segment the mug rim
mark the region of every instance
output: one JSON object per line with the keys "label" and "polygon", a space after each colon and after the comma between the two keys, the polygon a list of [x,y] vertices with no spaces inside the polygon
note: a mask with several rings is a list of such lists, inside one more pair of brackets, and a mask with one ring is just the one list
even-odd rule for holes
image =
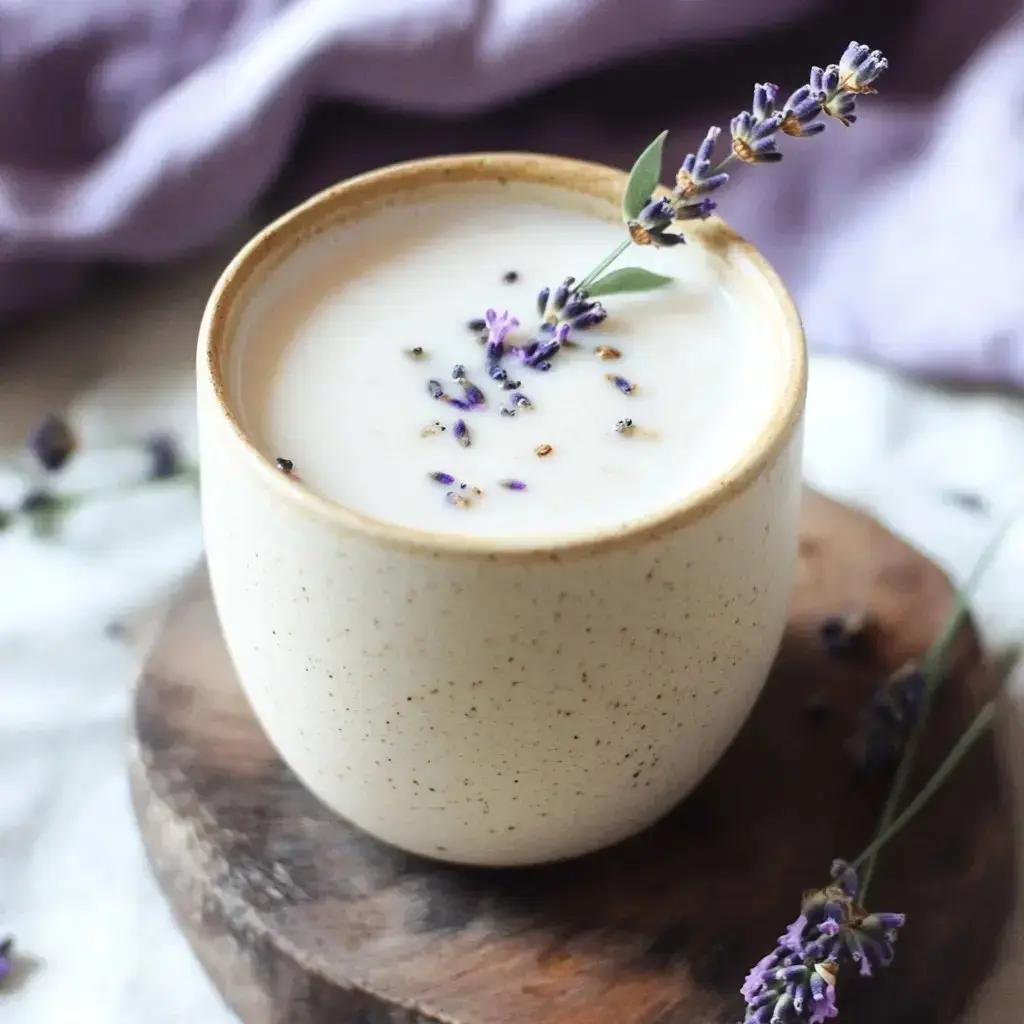
{"label": "mug rim", "polygon": [[547,185],[618,205],[627,174],[609,166],[570,158],[519,152],[486,152],[412,160],[377,168],[328,187],[267,224],[242,247],[219,276],[205,307],[199,331],[197,364],[200,388],[205,383],[241,457],[275,497],[346,532],[360,534],[388,546],[428,555],[467,555],[490,559],[536,557],[551,559],[643,543],[697,522],[742,493],[771,468],[798,428],[806,400],[808,363],[803,327],[793,300],[778,274],[759,250],[717,217],[687,222],[687,237],[711,248],[738,248],[768,287],[782,321],[780,336],[788,339],[789,359],[771,417],[731,467],[684,497],[625,524],[549,538],[526,536],[498,537],[437,532],[399,525],[359,512],[300,485],[276,468],[243,428],[229,401],[224,370],[237,308],[244,307],[244,291],[249,281],[343,218],[344,213],[382,196],[410,193],[434,185],[463,181]]}

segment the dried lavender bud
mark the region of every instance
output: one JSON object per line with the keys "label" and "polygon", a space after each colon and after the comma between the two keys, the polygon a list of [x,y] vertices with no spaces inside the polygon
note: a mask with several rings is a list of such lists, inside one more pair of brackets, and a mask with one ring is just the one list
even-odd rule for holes
{"label": "dried lavender bud", "polygon": [[13,965],[13,951],[14,941],[13,936],[6,936],[0,940],[0,984],[10,975]]}
{"label": "dried lavender bud", "polygon": [[557,352],[567,343],[571,329],[571,324],[562,322],[555,328],[553,337],[547,341],[537,341],[528,347],[525,364],[535,369],[543,371],[549,370],[551,365],[550,361]]}
{"label": "dried lavender bud", "polygon": [[445,432],[447,428],[439,421],[434,421],[434,422],[423,428],[420,433],[421,437],[433,436]]}
{"label": "dried lavender bud", "polygon": [[275,465],[278,470],[286,474],[292,473],[294,466],[293,461],[289,459],[281,457],[278,457],[275,461]]}
{"label": "dried lavender bud", "polygon": [[605,374],[605,379],[612,383],[621,392],[626,395],[630,395],[635,394],[638,389],[636,385],[632,383],[622,376],[614,374]]}
{"label": "dried lavender bud", "polygon": [[[460,386],[463,388],[465,405],[459,404],[457,400],[452,399],[452,404],[456,404],[460,408],[471,408],[486,404],[486,396],[482,390],[463,376],[459,380]],[[465,368],[458,367],[460,370]]]}
{"label": "dried lavender bud", "polygon": [[503,406],[500,410],[501,415],[508,417],[514,417],[516,412],[515,407]]}
{"label": "dried lavender bud", "polygon": [[775,112],[775,100],[779,89],[776,85],[768,83],[760,84],[755,84],[752,105],[752,112],[755,119],[760,122],[770,118]]}
{"label": "dried lavender bud", "polygon": [[449,486],[455,482],[455,477],[449,473],[438,471],[428,473],[428,478],[443,485]]}
{"label": "dried lavender bud", "polygon": [[481,318],[475,318],[468,321],[467,326],[469,330],[475,333],[479,333],[485,331],[487,328],[487,324],[485,320]]}
{"label": "dried lavender bud", "polygon": [[621,351],[611,346],[605,345],[599,345],[592,350],[601,360],[616,360],[622,357]]}
{"label": "dried lavender bud", "polygon": [[498,482],[500,486],[506,489],[514,491],[524,491],[527,487],[526,483],[517,479],[504,479]]}
{"label": "dried lavender bud", "polygon": [[513,270],[504,274],[502,279],[504,284],[513,284],[518,282],[520,274]]}
{"label": "dried lavender bud", "polygon": [[783,113],[776,112],[763,119],[759,119],[749,112],[743,111],[731,121],[732,150],[735,157],[747,163],[760,163],[777,162],[782,159],[782,154],[778,151],[775,136],[783,120]]}
{"label": "dried lavender bud", "polygon": [[514,390],[520,387],[522,382],[519,380],[514,380],[507,377],[501,381],[504,390]]}
{"label": "dried lavender bud", "polygon": [[542,458],[550,455],[554,450],[553,445],[545,443],[537,446],[534,450],[535,455]]}
{"label": "dried lavender bud", "polygon": [[839,85],[846,93],[871,94],[877,91],[869,86],[888,68],[888,62],[879,50],[872,50],[867,46],[851,40],[839,62]]}
{"label": "dried lavender bud", "polygon": [[[857,116],[855,112],[857,94],[863,90],[858,89],[848,90],[844,89],[839,65],[832,64],[823,69],[816,66],[811,69],[809,85],[810,91],[818,98],[823,112],[833,117],[848,127],[855,123]],[[879,56],[884,64],[884,59]]]}
{"label": "dried lavender bud", "polygon": [[169,435],[156,435],[146,440],[145,448],[149,461],[149,466],[147,476],[150,480],[165,480],[170,479],[178,475],[181,469],[180,455],[174,441]]}
{"label": "dried lavender bud", "polygon": [[537,297],[537,302],[538,314],[543,318],[546,313],[551,292],[550,293],[550,288],[546,287],[540,290]]}
{"label": "dried lavender bud", "polygon": [[406,355],[413,359],[423,359],[426,355],[425,349],[421,346],[416,346],[405,350]]}
{"label": "dried lavender bud", "polygon": [[715,200],[708,198],[701,198],[680,206],[677,215],[677,221],[705,220],[716,210],[718,205]]}
{"label": "dried lavender bud", "polygon": [[487,309],[485,316],[485,320],[487,328],[486,349],[486,356],[489,374],[500,364],[506,349],[506,340],[510,332],[519,326],[519,322],[506,311],[499,314],[493,309]]}
{"label": "dried lavender bud", "polygon": [[905,915],[890,913],[868,913],[859,905],[860,879],[855,869],[839,859],[831,865],[832,884],[804,896],[798,917],[778,939],[775,949],[756,964],[747,976],[740,991],[747,1005],[743,1024],[822,1023],[837,1016],[836,985],[839,972],[857,967],[861,976],[871,976],[874,970],[891,965],[898,931],[905,925]]}
{"label": "dried lavender bud", "polygon": [[676,176],[676,185],[671,195],[678,201],[688,203],[697,198],[711,193],[728,182],[729,174],[722,172],[713,172],[711,158],[714,147],[720,135],[721,129],[717,127],[710,127],[696,154],[687,154]]}
{"label": "dried lavender bud", "polygon": [[[574,318],[570,322],[573,329],[580,330],[584,330],[601,324],[607,317],[607,312],[603,306],[599,303],[594,303],[592,307]],[[574,343],[568,340],[565,345],[571,345]]]}
{"label": "dried lavender bud", "polygon": [[504,382],[507,378],[507,371],[499,364],[495,363],[488,367],[488,373],[489,377],[497,382]]}
{"label": "dried lavender bud", "polygon": [[818,630],[819,639],[828,654],[841,657],[862,652],[869,622],[866,612],[861,611],[844,615],[835,615],[826,617],[819,623]]}
{"label": "dried lavender bud", "polygon": [[31,432],[27,445],[30,452],[47,472],[60,471],[77,449],[77,441],[73,432],[67,422],[61,417],[51,413]]}
{"label": "dried lavender bud", "polygon": [[629,435],[634,433],[636,429],[632,419],[627,418],[618,421],[615,425],[615,431],[620,434]]}
{"label": "dried lavender bud", "polygon": [[[572,295],[559,316],[559,320],[569,322],[573,329],[586,329],[602,323],[607,317],[607,313],[601,303],[589,298],[587,290],[580,290]],[[567,339],[562,343],[568,346],[573,343]],[[550,323],[549,327],[553,329],[554,325]]]}
{"label": "dried lavender bud", "polygon": [[803,85],[790,96],[785,105],[780,130],[791,137],[809,137],[825,131],[825,124],[817,120],[822,112],[822,98],[819,94],[813,93],[809,85]]}
{"label": "dried lavender bud", "polygon": [[628,222],[627,227],[632,241],[639,245],[652,245],[656,247],[670,247],[682,244],[685,240],[681,235],[665,231],[675,222],[677,212],[675,206],[669,199],[652,197],[634,220]]}
{"label": "dried lavender bud", "polygon": [[470,506],[472,502],[471,498],[465,495],[455,491],[450,491],[446,493],[446,499],[448,503],[458,507],[466,508]]}
{"label": "dried lavender bud", "polygon": [[455,364],[452,370],[452,378],[456,381],[460,381],[466,377],[466,370],[464,364]]}
{"label": "dried lavender bud", "polygon": [[427,392],[434,398],[440,400],[445,397],[444,389],[440,382],[436,379],[431,379],[427,381],[426,386]]}
{"label": "dried lavender bud", "polygon": [[472,442],[469,429],[464,420],[460,418],[456,420],[453,429],[453,435],[458,444],[464,448],[470,447]]}
{"label": "dried lavender bud", "polygon": [[510,405],[518,409],[528,409],[533,408],[533,402],[524,394],[518,391],[509,395],[509,401]]}
{"label": "dried lavender bud", "polygon": [[859,768],[868,773],[889,768],[897,763],[918,720],[926,689],[926,678],[917,663],[910,662],[879,683],[868,705],[861,714],[858,732],[851,740],[849,746]]}
{"label": "dried lavender bud", "polygon": [[550,306],[549,313],[560,313],[567,303],[575,281],[574,277],[569,276],[565,278],[561,284],[555,290]]}

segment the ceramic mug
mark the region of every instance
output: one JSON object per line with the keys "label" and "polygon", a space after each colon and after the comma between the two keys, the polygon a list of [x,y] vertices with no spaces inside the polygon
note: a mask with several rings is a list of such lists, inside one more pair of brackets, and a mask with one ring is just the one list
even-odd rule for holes
{"label": "ceramic mug", "polygon": [[390,525],[322,499],[282,474],[241,428],[225,378],[240,314],[260,292],[271,268],[332,224],[426,186],[458,190],[462,182],[499,179],[542,186],[552,203],[583,194],[617,218],[625,176],[617,170],[555,157],[498,153],[418,161],[372,172],[327,190],[271,224],[240,252],[218,282],[204,314],[198,348],[198,393],[203,521],[211,582],[224,637],[252,708],[279,754],[314,795],[362,830],[405,851],[458,863],[507,867],[569,858],[622,840],[662,817],[700,781],[736,735],[762,689],[782,635],[796,562],[806,358],[799,318],[783,286],[760,254],[716,219],[686,225],[690,243],[708,246],[726,263],[738,300],[751,304],[779,353],[785,381],[769,424],[734,467],[701,491],[635,525],[564,543],[491,542],[479,537],[438,535]]}

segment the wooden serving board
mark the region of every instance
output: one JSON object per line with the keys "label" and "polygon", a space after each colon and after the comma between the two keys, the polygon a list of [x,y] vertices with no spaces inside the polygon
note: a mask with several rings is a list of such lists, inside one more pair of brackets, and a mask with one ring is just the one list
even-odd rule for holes
{"label": "wooden serving board", "polygon": [[[824,884],[832,857],[853,857],[869,838],[888,780],[857,780],[844,744],[880,673],[924,652],[952,607],[953,590],[938,568],[868,517],[809,493],[803,515],[800,571],[787,636],[765,693],[738,739],[696,793],[659,825],[615,849],[550,868],[510,871],[458,869],[404,855],[364,836],[318,804],[278,759],[249,711],[221,640],[205,576],[198,576],[181,594],[139,681],[130,762],[135,807],[151,862],[184,932],[227,1001],[246,1024],[729,1024],[743,1017],[738,990],[746,972],[797,914],[802,891]],[[886,851],[871,895],[873,908],[908,913],[894,966],[870,982],[854,979],[839,988],[842,1019],[849,1024],[953,1024],[990,968],[1015,895],[1012,829],[1006,782],[991,737],[985,738],[943,791]],[[960,640],[953,677],[938,702],[922,754],[923,770],[935,765],[985,696],[992,680],[972,630]],[[814,630],[824,614],[867,608],[878,621],[876,653],[860,664],[824,656]]]}

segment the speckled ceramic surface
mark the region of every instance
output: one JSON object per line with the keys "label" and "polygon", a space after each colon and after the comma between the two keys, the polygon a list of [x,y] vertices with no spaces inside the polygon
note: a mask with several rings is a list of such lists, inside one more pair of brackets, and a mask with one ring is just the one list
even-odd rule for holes
{"label": "speckled ceramic surface", "polygon": [[806,366],[799,322],[781,285],[759,256],[718,221],[700,226],[690,240],[728,250],[740,274],[755,275],[783,328],[789,379],[774,419],[737,468],[688,500],[631,529],[552,545],[496,544],[482,538],[437,536],[369,520],[308,493],[281,474],[244,438],[223,398],[221,370],[236,314],[275,259],[368,195],[446,180],[505,177],[572,187],[617,203],[624,177],[617,171],[552,157],[493,155],[421,162],[376,172],[322,194],[272,226],[243,250],[219,282],[204,317],[197,360],[204,530],[215,600],[229,650],[255,713],[274,745],[304,783],[334,810],[378,838],[418,854],[479,865],[529,864],[577,855],[620,840],[658,819],[695,786],[735,736],[763,685],[782,633],[795,562]]}

